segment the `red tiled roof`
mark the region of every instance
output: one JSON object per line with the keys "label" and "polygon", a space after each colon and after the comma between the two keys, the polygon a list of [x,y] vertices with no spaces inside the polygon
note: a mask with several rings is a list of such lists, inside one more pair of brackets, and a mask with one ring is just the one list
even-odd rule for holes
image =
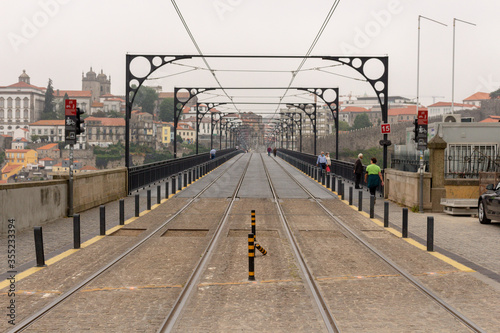
{"label": "red tiled roof", "polygon": [[19,141],[24,142],[30,142],[24,138],[20,138],[22,139]]}
{"label": "red tiled roof", "polygon": [[484,100],[486,100],[490,99],[490,95],[489,93],[481,92],[476,92],[476,93],[470,96],[463,100],[466,101]]}
{"label": "red tiled roof", "polygon": [[[174,92],[161,92],[158,94],[158,98],[160,99],[169,98],[174,98]],[[182,97],[187,98],[189,97],[189,93],[187,92],[178,92],[178,97]]]}
{"label": "red tiled roof", "polygon": [[4,87],[7,88],[31,88],[39,90],[45,90],[45,88],[39,87],[29,84],[26,83],[21,81],[11,85]]}
{"label": "red tiled roof", "polygon": [[95,117],[89,117],[85,119],[86,124],[87,123],[91,121],[98,121],[100,122],[102,126],[125,126],[125,119],[121,118],[113,118]]}
{"label": "red tiled roof", "polygon": [[484,123],[488,123],[492,122],[497,123],[495,122],[500,122],[500,116],[488,116],[490,117],[483,120],[479,122]]}
{"label": "red tiled roof", "polygon": [[31,126],[63,126],[65,125],[65,121],[63,120],[39,120],[39,121],[29,124]]}
{"label": "red tiled roof", "polygon": [[4,134],[0,135],[0,136],[7,137],[13,137],[9,135],[5,135]]}
{"label": "red tiled roof", "polygon": [[91,106],[92,107],[103,107],[104,104],[96,101],[94,101]]}
{"label": "red tiled roof", "polygon": [[88,166],[84,166],[79,170],[99,170],[95,167],[91,166],[87,165]]}
{"label": "red tiled roof", "polygon": [[[453,104],[450,102],[439,102],[428,106],[428,108],[435,107],[450,106]],[[454,107],[462,107],[473,108],[477,108],[477,106],[469,104],[452,103],[454,104]]]}
{"label": "red tiled roof", "polygon": [[53,97],[64,97],[66,93],[67,95],[68,93],[68,97],[89,97],[89,99],[92,95],[91,91],[69,90],[56,90],[53,95],[55,96]]}
{"label": "red tiled roof", "polygon": [[119,98],[106,98],[105,101],[116,101],[125,102],[123,99]]}
{"label": "red tiled roof", "polygon": [[62,167],[62,162],[61,162],[59,163],[58,163],[54,165],[55,167],[60,166]]}
{"label": "red tiled roof", "polygon": [[106,98],[111,97],[115,97],[115,95],[111,94],[107,94],[100,96]]}
{"label": "red tiled roof", "polygon": [[23,128],[21,129],[27,132],[29,132],[29,130],[25,128]]}
{"label": "red tiled roof", "polygon": [[8,164],[3,168],[1,172],[5,174],[10,172],[18,168],[24,166],[21,164]]}
{"label": "red tiled roof", "polygon": [[27,149],[6,149],[5,151],[9,153],[25,153],[31,151]]}
{"label": "red tiled roof", "polygon": [[58,143],[50,143],[52,144],[48,144],[44,146],[37,148],[37,150],[47,150],[51,149],[55,147],[58,147]]}
{"label": "red tiled roof", "polygon": [[52,161],[54,160],[48,157],[45,158],[38,160],[41,161]]}
{"label": "red tiled roof", "polygon": [[347,107],[340,111],[343,112],[370,112],[370,110],[362,107],[350,106]]}
{"label": "red tiled roof", "polygon": [[[388,110],[388,115],[392,116],[403,115],[416,115],[416,106],[406,106],[408,107],[400,108],[392,108]],[[419,110],[427,110],[427,108],[421,107],[420,106]]]}

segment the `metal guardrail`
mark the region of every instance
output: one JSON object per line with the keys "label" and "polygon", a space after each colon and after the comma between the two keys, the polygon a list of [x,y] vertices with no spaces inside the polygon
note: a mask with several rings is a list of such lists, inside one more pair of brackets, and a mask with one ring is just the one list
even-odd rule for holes
{"label": "metal guardrail", "polygon": [[229,159],[242,151],[231,148],[229,149],[221,150],[217,151],[216,159],[210,160],[210,153],[205,153],[181,158],[151,163],[139,166],[129,168],[128,173],[128,192],[131,193],[133,191],[146,186],[160,180],[177,174],[194,167],[206,164],[210,171],[211,170],[225,162]]}
{"label": "metal guardrail", "polygon": [[[293,162],[292,164],[300,169],[301,169],[299,164],[304,163],[308,165],[312,165],[313,168],[318,168],[316,166],[317,156],[310,154],[284,149],[278,149],[278,156],[282,158],[288,162]],[[332,164],[330,174],[336,177],[341,177],[349,181],[355,182],[354,163],[338,160],[331,159]],[[363,166],[363,175],[359,184],[366,187],[366,183],[364,181],[364,175],[366,172],[366,166]],[[377,191],[383,194],[384,190],[382,186],[379,186]]]}

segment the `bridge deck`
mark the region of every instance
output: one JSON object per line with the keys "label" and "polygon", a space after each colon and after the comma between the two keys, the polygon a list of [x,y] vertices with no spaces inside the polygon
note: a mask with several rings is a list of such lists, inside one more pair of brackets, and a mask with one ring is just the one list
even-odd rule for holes
{"label": "bridge deck", "polygon": [[[199,198],[196,203],[171,223],[162,235],[141,247],[137,253],[117,264],[116,269],[89,284],[73,298],[50,313],[28,331],[89,329],[93,331],[155,331],[175,300],[221,216],[248,160],[249,168],[236,202],[222,231],[222,236],[197,286],[197,292],[191,297],[175,327],[178,332],[231,331],[250,329],[268,332],[287,331],[324,331],[325,327],[307,291],[277,213],[259,154],[245,154],[234,158],[137,219],[133,218],[133,196],[126,200],[127,224],[113,235],[98,239],[92,238],[98,231],[98,209],[82,213],[84,236],[93,242],[81,250],[64,251],[72,245],[71,219],[61,219],[43,227],[47,257],[53,259],[47,267],[39,269],[16,282],[17,322],[66,291],[174,214],[208,184],[222,174],[221,178]],[[493,331],[500,326],[500,320],[495,314],[500,304],[500,229],[498,224],[481,225],[473,218],[435,214],[435,251],[446,256],[432,255],[420,248],[418,242],[425,244],[427,214],[409,214],[410,238],[408,242],[401,239],[398,230],[401,223],[401,207],[390,203],[390,230],[380,226],[384,200],[378,200],[375,209],[377,219],[369,219],[366,214],[338,199],[337,195],[279,159],[265,155],[263,158],[294,234],[343,332],[376,331],[468,331],[412,287],[405,286],[399,275],[385,265],[375,261],[370,253],[355,246],[352,238],[339,228],[283,170],[282,166],[341,220],[435,291],[440,291],[446,299],[486,330]],[[248,282],[247,241],[251,209],[256,210],[258,241],[269,251],[267,256],[256,254],[256,283]],[[33,266],[34,250],[31,232],[17,234],[19,269]],[[117,224],[117,202],[107,205],[108,228]],[[3,304],[9,304],[5,283],[0,291]],[[141,209],[145,210],[145,191],[141,191]],[[4,319],[0,324],[0,331],[11,327]],[[7,271],[5,260],[0,262],[3,273]],[[156,191],[153,187],[151,201],[156,202]],[[365,194],[364,209],[368,209],[368,200]],[[52,258],[59,253],[64,253],[64,258]],[[358,196],[356,189],[353,196],[356,204]]]}

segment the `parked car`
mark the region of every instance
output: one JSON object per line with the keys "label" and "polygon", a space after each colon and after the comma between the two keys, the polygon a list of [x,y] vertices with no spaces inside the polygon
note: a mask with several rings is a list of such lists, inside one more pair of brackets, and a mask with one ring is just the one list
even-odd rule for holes
{"label": "parked car", "polygon": [[478,216],[480,224],[487,224],[494,220],[500,221],[500,181],[494,188],[494,184],[487,185],[485,193],[480,196],[478,203]]}

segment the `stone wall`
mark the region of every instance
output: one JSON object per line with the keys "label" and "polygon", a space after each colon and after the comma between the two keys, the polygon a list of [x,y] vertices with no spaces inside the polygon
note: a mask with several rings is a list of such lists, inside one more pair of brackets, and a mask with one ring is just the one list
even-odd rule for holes
{"label": "stone wall", "polygon": [[[400,171],[393,169],[385,169],[385,176],[384,193],[385,198],[410,208],[419,206],[420,188],[420,173]],[[424,210],[432,210],[431,195],[431,175],[428,173],[424,173],[423,196],[423,206]]]}
{"label": "stone wall", "polygon": [[8,184],[0,185],[0,200],[1,204],[0,215],[0,234],[5,234],[7,230],[7,220],[12,218],[16,220],[15,224],[18,231],[30,228],[61,217],[66,216],[68,204],[67,190],[67,182],[63,180],[52,180],[54,181],[31,182]]}
{"label": "stone wall", "polygon": [[446,179],[444,184],[446,191],[446,199],[479,199],[479,179]]}

